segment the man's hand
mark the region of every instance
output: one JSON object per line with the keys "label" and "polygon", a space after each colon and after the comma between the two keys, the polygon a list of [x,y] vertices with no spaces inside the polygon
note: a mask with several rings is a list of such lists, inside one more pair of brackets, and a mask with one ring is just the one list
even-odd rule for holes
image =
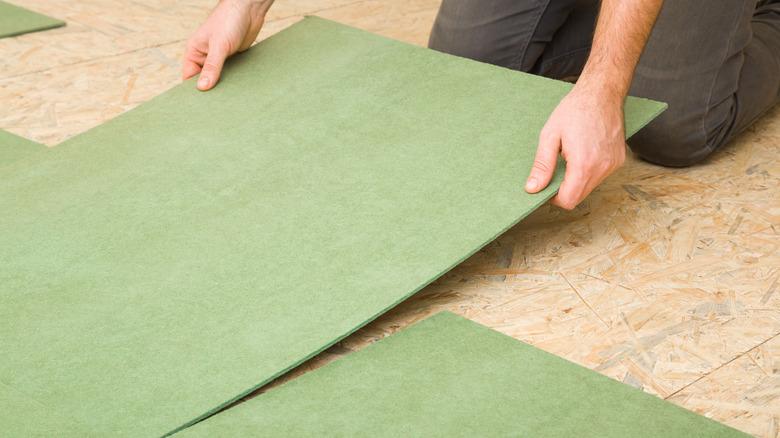
{"label": "man's hand", "polygon": [[204,23],[188,40],[181,73],[184,80],[201,73],[197,85],[198,89],[204,91],[213,88],[218,82],[226,58],[238,52],[248,49],[256,38],[263,24],[265,15],[274,0],[221,0]]}
{"label": "man's hand", "polygon": [[626,154],[623,113],[623,97],[594,89],[581,84],[576,86],[560,103],[551,115],[541,132],[536,156],[531,173],[526,184],[526,190],[531,193],[536,193],[548,185],[554,173],[559,152],[567,163],[564,179],[557,195],[552,199],[551,203],[567,210],[574,209],[598,185],[624,162]]}
{"label": "man's hand", "polygon": [[526,190],[531,193],[538,192],[547,186],[551,180],[559,152],[566,161],[566,173],[558,193],[551,203],[566,209],[573,209],[600,183],[624,162],[626,152],[623,107],[637,63],[661,8],[663,0],[602,0],[601,7],[590,56],[576,85],[555,109],[542,130],[534,164],[526,184]]}

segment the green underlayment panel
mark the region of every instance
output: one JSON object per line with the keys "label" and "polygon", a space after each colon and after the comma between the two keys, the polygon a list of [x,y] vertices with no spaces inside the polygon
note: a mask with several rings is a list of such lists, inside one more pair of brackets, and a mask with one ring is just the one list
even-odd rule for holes
{"label": "green underlayment panel", "polygon": [[210,418],[179,433],[184,437],[301,436],[507,436],[545,438],[577,437],[610,438],[689,438],[748,437],[742,433],[448,312],[442,312],[400,332]]}
{"label": "green underlayment panel", "polygon": [[23,158],[44,152],[46,150],[46,146],[15,135],[7,131],[0,129],[0,169],[9,165]]}
{"label": "green underlayment panel", "polygon": [[13,36],[64,26],[64,22],[20,7],[0,0],[0,38]]}
{"label": "green underlayment panel", "polygon": [[[542,124],[570,85],[446,55],[380,37],[321,19],[307,18],[229,62],[219,87],[207,93],[198,92],[191,80],[117,118],[41,154],[19,160],[0,170],[0,337],[4,359],[0,360],[0,399],[20,398],[16,411],[0,410],[0,424],[11,424],[10,435],[45,434],[59,418],[62,431],[82,431],[101,436],[159,436],[209,414],[323,350],[428,284],[544,203],[556,191],[562,173],[544,193],[530,196],[522,190]],[[634,132],[665,108],[660,103],[630,98],[626,106],[628,132]]]}

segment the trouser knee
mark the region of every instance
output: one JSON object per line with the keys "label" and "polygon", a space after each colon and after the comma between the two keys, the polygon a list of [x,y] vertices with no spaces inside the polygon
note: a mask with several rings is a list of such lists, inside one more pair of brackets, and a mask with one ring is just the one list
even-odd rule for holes
{"label": "trouser knee", "polygon": [[668,167],[686,167],[703,161],[734,136],[737,131],[735,127],[736,102],[733,96],[714,104],[709,101],[710,91],[706,85],[694,84],[692,80],[678,81],[646,75],[640,75],[634,78],[631,92],[635,95],[666,102],[669,106],[662,114],[628,140],[628,144],[634,152],[647,161]]}
{"label": "trouser knee", "polygon": [[683,124],[662,116],[651,123],[628,140],[628,144],[631,150],[644,160],[656,164],[669,167],[686,167],[699,163],[711,155],[720,146],[708,140],[706,134],[700,131],[695,124]]}
{"label": "trouser knee", "polygon": [[429,41],[429,47],[435,50],[462,57],[514,69],[519,69],[519,58],[522,53],[522,48],[527,46],[531,37],[530,29],[534,26],[538,11],[543,6],[538,1],[524,0],[443,0],[432,29]]}
{"label": "trouser knee", "polygon": [[457,56],[467,58],[482,62],[499,65],[505,65],[505,56],[496,49],[496,45],[486,41],[485,39],[475,35],[469,35],[460,23],[445,19],[438,19],[431,32],[428,45],[430,49]]}

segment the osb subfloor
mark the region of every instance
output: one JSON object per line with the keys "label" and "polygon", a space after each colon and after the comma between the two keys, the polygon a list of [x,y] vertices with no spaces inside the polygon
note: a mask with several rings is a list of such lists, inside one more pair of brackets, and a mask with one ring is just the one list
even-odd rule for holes
{"label": "osb subfloor", "polygon": [[[780,161],[780,107],[776,109],[707,163],[690,169],[664,169],[632,159],[580,207],[569,213],[546,206],[416,296],[292,373],[300,374],[445,308],[597,371],[762,438],[780,436]],[[12,0],[18,4],[68,21],[66,28],[0,40],[0,127],[51,146],[101,123],[157,95],[179,82],[179,61],[186,37],[205,16],[215,0],[81,0]],[[306,14],[314,14],[423,46],[440,0],[276,0],[261,39],[290,25]]]}

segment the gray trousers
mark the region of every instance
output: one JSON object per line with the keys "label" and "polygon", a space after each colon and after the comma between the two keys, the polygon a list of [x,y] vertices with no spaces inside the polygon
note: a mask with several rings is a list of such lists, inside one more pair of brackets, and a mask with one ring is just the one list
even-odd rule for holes
{"label": "gray trousers", "polygon": [[[667,0],[640,60],[631,87],[631,94],[666,102],[670,109],[629,140],[630,148],[646,161],[668,166],[687,166],[703,160],[753,122],[780,100],[780,0]],[[433,49],[514,69],[559,79],[578,76],[588,56],[599,7],[598,0],[444,0],[433,27],[429,44]]]}

